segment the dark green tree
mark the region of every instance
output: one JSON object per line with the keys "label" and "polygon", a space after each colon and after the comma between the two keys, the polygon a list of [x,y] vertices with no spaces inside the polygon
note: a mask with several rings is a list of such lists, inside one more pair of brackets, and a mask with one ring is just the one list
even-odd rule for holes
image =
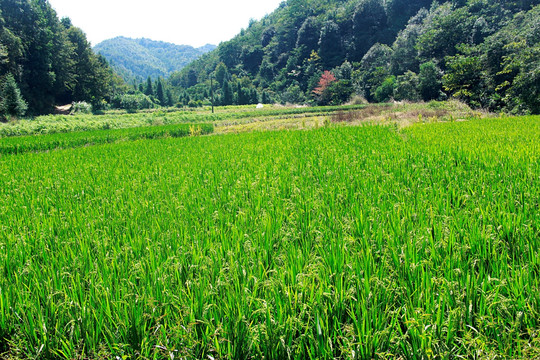
{"label": "dark green tree", "polygon": [[425,63],[420,66],[419,81],[419,91],[421,96],[424,101],[427,101],[439,98],[441,93],[442,88],[441,77],[441,72],[433,62],[430,61]]}
{"label": "dark green tree", "polygon": [[393,96],[395,87],[396,79],[396,77],[392,75],[388,77],[383,81],[381,85],[376,88],[374,95],[374,99],[378,102],[380,103],[389,101]]}
{"label": "dark green tree", "polygon": [[191,99],[188,93],[184,91],[182,91],[180,95],[178,100],[179,102],[182,106],[187,106],[189,103]]}
{"label": "dark green tree", "polygon": [[276,33],[275,28],[273,27],[269,27],[263,30],[261,37],[261,44],[264,48],[265,47],[270,44],[271,40],[272,40]]}
{"label": "dark green tree", "polygon": [[242,62],[243,66],[245,70],[252,74],[257,74],[259,68],[263,59],[264,53],[262,46],[258,45],[253,46],[244,46],[242,50],[240,58]]}
{"label": "dark green tree", "polygon": [[151,77],[149,76],[146,81],[146,85],[144,90],[144,94],[148,96],[154,96],[154,93],[152,81]]}
{"label": "dark green tree", "polygon": [[385,0],[385,5],[388,16],[388,25],[392,28],[394,33],[396,33],[403,28],[404,25],[408,22],[410,18],[417,14],[420,9],[429,9],[433,1],[431,0]]}
{"label": "dark green tree", "polygon": [[361,60],[364,55],[376,42],[384,42],[384,30],[387,24],[387,16],[381,0],[361,0],[358,4],[355,10],[353,18],[354,41],[355,51],[352,57],[352,60],[357,61]]}
{"label": "dark green tree", "polygon": [[257,104],[259,101],[259,95],[256,89],[254,88],[250,88],[249,93],[249,104]]}
{"label": "dark green tree", "polygon": [[5,78],[2,85],[1,90],[0,99],[0,115],[5,119],[14,118],[22,116],[26,113],[27,109],[27,105],[23,98],[15,80],[12,74],[8,74]]}
{"label": "dark green tree", "polygon": [[170,88],[167,88],[166,93],[166,102],[167,100],[166,106],[173,106],[174,104],[173,96],[172,92]]}
{"label": "dark green tree", "polygon": [[446,73],[443,77],[444,90],[454,97],[478,107],[487,105],[486,87],[483,83],[486,75],[483,71],[483,65],[479,57],[472,54],[470,56],[462,55],[451,56],[446,58],[447,69]]}
{"label": "dark green tree", "polygon": [[305,102],[305,96],[300,87],[296,84],[290,86],[289,87],[281,96],[283,104],[287,103],[292,104],[301,104]]}
{"label": "dark green tree", "polygon": [[224,81],[222,88],[222,90],[221,105],[225,105],[224,106],[233,104],[233,93],[232,88],[229,82],[228,81]]}
{"label": "dark green tree", "polygon": [[156,97],[159,102],[159,104],[163,106],[167,106],[167,103],[164,90],[162,80],[161,82],[161,78],[158,78],[157,80],[156,91]]}
{"label": "dark green tree", "polygon": [[344,58],[344,51],[339,27],[334,21],[328,21],[322,28],[319,41],[319,55],[320,55],[324,66],[329,69],[334,67],[342,63]]}
{"label": "dark green tree", "polygon": [[297,39],[296,43],[296,47],[300,49],[300,58],[305,59],[309,57],[312,51],[317,51],[319,44],[320,35],[321,31],[320,25],[315,17],[311,16],[306,19],[298,31]]}
{"label": "dark green tree", "polygon": [[193,69],[190,69],[187,74],[187,88],[195,86],[198,82],[197,72]]}
{"label": "dark green tree", "polygon": [[263,91],[261,97],[261,103],[266,104],[271,104],[273,102],[270,95],[267,91]]}
{"label": "dark green tree", "polygon": [[229,68],[234,68],[238,64],[242,50],[240,45],[238,44],[237,40],[232,40],[221,44],[218,49],[219,59]]}
{"label": "dark green tree", "polygon": [[423,9],[410,19],[405,29],[400,32],[396,38],[392,46],[393,52],[391,56],[391,62],[392,72],[397,75],[403,74],[407,71],[412,71],[418,74],[420,62],[416,45],[418,38],[423,32],[425,27],[424,23],[429,14],[427,10]]}
{"label": "dark green tree", "polygon": [[354,91],[353,87],[350,80],[339,80],[332,83],[328,86],[327,91],[329,94],[330,99],[329,103],[332,105],[340,105],[349,101]]}
{"label": "dark green tree", "polygon": [[271,61],[269,59],[265,58],[262,63],[259,70],[259,76],[263,81],[270,82],[274,79],[275,72],[275,68]]}
{"label": "dark green tree", "polygon": [[360,68],[353,73],[353,81],[358,92],[362,93],[365,98],[369,101],[374,101],[375,91],[381,85],[385,79],[391,75],[390,70],[390,61],[392,53],[392,49],[386,45],[374,44],[364,56],[360,64]]}
{"label": "dark green tree", "polygon": [[420,101],[420,95],[418,91],[419,82],[418,75],[411,71],[407,71],[405,74],[397,76],[395,85],[394,94],[394,99],[399,101],[403,100],[416,101]]}
{"label": "dark green tree", "polygon": [[443,59],[447,56],[454,56],[457,52],[457,46],[464,43],[472,43],[472,34],[475,21],[475,17],[470,13],[468,8],[464,7],[452,10],[451,4],[447,3],[441,6],[434,11],[430,20],[430,24],[419,37],[416,46],[420,57],[424,62],[433,59]]}
{"label": "dark green tree", "polygon": [[223,62],[221,62],[216,66],[215,71],[215,78],[221,88],[223,85],[224,81],[229,79],[229,75],[228,70],[226,66]]}
{"label": "dark green tree", "polygon": [[249,104],[249,90],[243,87],[239,84],[238,85],[236,96],[236,104],[239,105],[245,105]]}

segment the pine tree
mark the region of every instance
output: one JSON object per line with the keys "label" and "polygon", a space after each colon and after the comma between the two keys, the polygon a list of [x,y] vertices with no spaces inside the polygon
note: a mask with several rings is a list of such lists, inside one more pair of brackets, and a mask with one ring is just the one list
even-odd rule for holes
{"label": "pine tree", "polygon": [[28,107],[26,102],[24,100],[12,74],[8,74],[5,78],[1,90],[0,115],[5,118],[22,116],[25,114]]}
{"label": "pine tree", "polygon": [[162,78],[158,78],[157,82],[156,91],[156,97],[158,100],[160,104],[160,105],[165,106],[167,105],[164,93],[163,86],[161,79]]}
{"label": "pine tree", "polygon": [[174,106],[173,95],[170,89],[168,88],[167,87],[166,94],[167,106]]}
{"label": "pine tree", "polygon": [[216,66],[215,73],[215,77],[220,86],[223,86],[224,81],[228,80],[229,75],[228,72],[227,67],[221,62]]}
{"label": "pine tree", "polygon": [[271,104],[272,102],[272,100],[268,92],[267,91],[263,91],[262,93],[261,102],[264,104]]}
{"label": "pine tree", "polygon": [[190,100],[191,100],[189,94],[185,93],[187,92],[182,92],[180,96],[179,97],[179,101],[183,106],[187,106]]}
{"label": "pine tree", "polygon": [[252,104],[257,104],[259,101],[259,96],[256,89],[254,88],[252,88],[250,92],[250,101],[248,101]]}
{"label": "pine tree", "polygon": [[244,89],[239,83],[237,93],[237,105],[247,105],[248,101],[247,100],[246,93],[246,89]]}
{"label": "pine tree", "polygon": [[147,79],[147,81],[144,93],[148,96],[153,96],[154,94],[153,88],[152,81],[150,77],[150,75]]}
{"label": "pine tree", "polygon": [[222,105],[232,105],[233,99],[233,93],[232,88],[228,81],[224,81],[222,91]]}

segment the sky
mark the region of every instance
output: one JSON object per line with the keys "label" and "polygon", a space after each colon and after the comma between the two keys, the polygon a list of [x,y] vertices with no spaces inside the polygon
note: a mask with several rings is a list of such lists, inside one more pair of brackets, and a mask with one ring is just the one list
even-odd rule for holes
{"label": "sky", "polygon": [[93,46],[104,40],[119,36],[134,38],[144,37],[149,39],[199,47],[208,44],[218,45],[219,43],[230,39],[239,33],[242,28],[247,28],[250,19],[258,20],[275,10],[283,0],[101,0],[49,0],[50,5],[57,11],[59,17],[69,17],[74,25],[82,29]]}

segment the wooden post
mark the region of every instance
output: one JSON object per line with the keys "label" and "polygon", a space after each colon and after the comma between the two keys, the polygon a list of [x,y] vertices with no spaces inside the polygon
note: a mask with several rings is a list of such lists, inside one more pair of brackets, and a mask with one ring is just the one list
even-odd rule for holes
{"label": "wooden post", "polygon": [[212,110],[212,114],[214,114],[214,100],[213,83],[213,74],[210,74],[211,86],[211,90],[210,88],[211,94]]}

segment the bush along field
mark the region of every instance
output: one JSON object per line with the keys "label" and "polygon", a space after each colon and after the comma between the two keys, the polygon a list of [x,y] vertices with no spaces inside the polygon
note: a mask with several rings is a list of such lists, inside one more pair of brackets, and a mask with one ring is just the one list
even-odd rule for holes
{"label": "bush along field", "polygon": [[532,359],[540,357],[540,117],[521,117],[414,125],[401,129],[395,126],[328,126],[309,131],[258,132],[205,137],[164,138],[148,141],[124,142],[50,152],[3,156],[0,160],[0,357],[11,359],[140,359],[285,359],[454,359]]}

